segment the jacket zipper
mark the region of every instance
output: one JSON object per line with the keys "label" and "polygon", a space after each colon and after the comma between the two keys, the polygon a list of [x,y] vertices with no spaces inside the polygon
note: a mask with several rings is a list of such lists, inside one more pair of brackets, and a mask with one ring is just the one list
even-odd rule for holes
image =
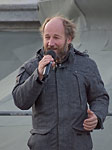
{"label": "jacket zipper", "polygon": [[56,92],[57,106],[57,150],[59,150],[59,131],[58,127],[59,123],[59,113],[58,100],[58,94],[57,83],[57,79],[56,75],[57,69],[58,66],[56,64],[55,71],[55,80],[56,88]]}

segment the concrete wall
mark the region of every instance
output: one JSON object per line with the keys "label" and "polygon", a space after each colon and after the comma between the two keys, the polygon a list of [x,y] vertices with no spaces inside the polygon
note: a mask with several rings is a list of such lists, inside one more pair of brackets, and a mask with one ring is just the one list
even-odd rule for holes
{"label": "concrete wall", "polygon": [[39,25],[40,25],[38,19],[38,9],[37,0],[0,0],[0,29],[1,31],[6,30],[31,30],[36,29],[36,31]]}

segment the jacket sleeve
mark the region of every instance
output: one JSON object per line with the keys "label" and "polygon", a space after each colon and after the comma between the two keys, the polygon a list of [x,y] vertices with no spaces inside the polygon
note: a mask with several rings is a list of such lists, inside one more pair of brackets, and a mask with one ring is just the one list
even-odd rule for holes
{"label": "jacket sleeve", "polygon": [[99,71],[95,62],[93,61],[89,64],[91,64],[90,71],[89,69],[90,74],[89,78],[88,89],[87,94],[88,92],[88,102],[91,110],[95,113],[98,118],[98,124],[96,128],[97,129],[101,129],[99,128],[103,129],[103,123],[105,119],[108,112],[109,98],[109,96],[105,88],[104,89],[104,84],[99,73]]}
{"label": "jacket sleeve", "polygon": [[[28,65],[23,65],[19,70],[19,74],[17,76],[16,80],[16,84],[12,92],[13,98],[14,98],[14,102],[17,107],[23,110],[26,110],[32,107],[32,106],[38,98],[42,90],[43,86],[43,82],[39,80],[38,75],[37,68],[32,66],[30,62],[30,65],[26,64]],[[30,69],[33,68],[33,70]],[[32,71],[29,71],[30,70]]]}

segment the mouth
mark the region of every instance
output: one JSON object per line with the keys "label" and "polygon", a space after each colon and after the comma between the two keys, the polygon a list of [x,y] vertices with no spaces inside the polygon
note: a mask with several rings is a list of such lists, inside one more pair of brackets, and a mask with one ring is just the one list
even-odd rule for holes
{"label": "mouth", "polygon": [[54,51],[55,50],[56,52],[57,48],[51,48],[53,47],[47,49],[49,50],[53,50]]}
{"label": "mouth", "polygon": [[46,50],[53,50],[56,54],[57,52],[57,48],[49,48]]}

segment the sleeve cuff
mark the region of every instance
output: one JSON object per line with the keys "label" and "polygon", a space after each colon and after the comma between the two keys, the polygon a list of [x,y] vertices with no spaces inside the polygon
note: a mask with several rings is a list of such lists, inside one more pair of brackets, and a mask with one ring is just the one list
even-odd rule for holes
{"label": "sleeve cuff", "polygon": [[35,79],[38,83],[43,84],[44,82],[44,80],[40,80],[39,77],[38,70],[36,69],[33,74],[34,74],[34,81]]}
{"label": "sleeve cuff", "polygon": [[97,125],[95,129],[104,129],[102,120],[101,120],[97,115],[98,121]]}

